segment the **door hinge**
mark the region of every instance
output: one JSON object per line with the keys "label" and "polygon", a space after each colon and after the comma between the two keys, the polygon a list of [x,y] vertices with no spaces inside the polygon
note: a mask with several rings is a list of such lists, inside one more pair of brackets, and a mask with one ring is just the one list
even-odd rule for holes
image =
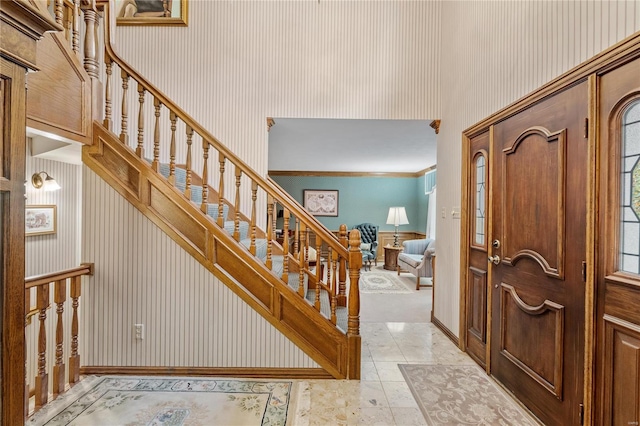
{"label": "door hinge", "polygon": [[579,406],[579,424],[582,425],[584,424],[584,404],[580,403]]}
{"label": "door hinge", "polygon": [[587,265],[586,261],[582,261],[582,276],[583,282],[586,282],[587,280]]}
{"label": "door hinge", "polygon": [[588,117],[586,117],[584,123],[584,137],[585,139],[588,138],[589,134],[589,121]]}

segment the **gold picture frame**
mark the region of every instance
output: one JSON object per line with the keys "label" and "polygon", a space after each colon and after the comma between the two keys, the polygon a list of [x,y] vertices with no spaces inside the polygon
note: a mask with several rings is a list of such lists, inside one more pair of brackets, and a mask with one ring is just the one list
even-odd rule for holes
{"label": "gold picture frame", "polygon": [[25,209],[25,236],[55,234],[57,231],[57,209],[56,205],[27,205]]}
{"label": "gold picture frame", "polygon": [[116,21],[117,25],[142,25],[165,26],[187,26],[188,8],[187,0],[116,0]]}

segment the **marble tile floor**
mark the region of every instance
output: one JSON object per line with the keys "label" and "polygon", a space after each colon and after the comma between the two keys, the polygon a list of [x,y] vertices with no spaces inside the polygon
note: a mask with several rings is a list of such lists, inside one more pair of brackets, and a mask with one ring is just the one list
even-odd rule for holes
{"label": "marble tile floor", "polygon": [[[360,381],[320,380],[309,380],[310,398],[309,425],[423,425],[427,424],[397,364],[476,365],[474,361],[429,321],[431,308],[432,290],[424,287],[418,291],[414,290],[411,294],[361,294],[361,322],[362,352]],[[410,288],[415,288],[415,276],[403,273],[401,277]],[[380,264],[375,270],[383,270]],[[505,391],[506,398],[512,399]]]}
{"label": "marble tile floor", "polygon": [[397,364],[475,364],[468,356],[462,352],[438,329],[430,323],[385,322],[387,323],[361,323],[362,347],[362,368],[361,381],[319,380],[309,380],[310,398],[309,425],[423,425],[427,424],[399,369]]}

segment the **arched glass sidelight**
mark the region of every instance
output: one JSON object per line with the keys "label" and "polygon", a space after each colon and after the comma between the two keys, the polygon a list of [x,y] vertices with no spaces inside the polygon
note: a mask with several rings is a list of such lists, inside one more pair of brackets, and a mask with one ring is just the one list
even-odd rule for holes
{"label": "arched glass sidelight", "polygon": [[484,155],[479,155],[476,160],[475,165],[476,177],[475,182],[476,182],[475,217],[475,233],[474,242],[479,245],[484,246],[485,242],[485,233],[486,191],[486,160]]}
{"label": "arched glass sidelight", "polygon": [[623,115],[621,130],[622,132],[621,162],[620,227],[619,267],[621,271],[637,274],[640,274],[640,99],[629,105]]}

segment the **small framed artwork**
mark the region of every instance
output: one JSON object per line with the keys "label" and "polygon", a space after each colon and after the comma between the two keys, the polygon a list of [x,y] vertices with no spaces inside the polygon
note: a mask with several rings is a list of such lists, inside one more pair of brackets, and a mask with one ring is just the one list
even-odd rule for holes
{"label": "small framed artwork", "polygon": [[117,25],[146,25],[167,26],[172,25],[183,26],[187,26],[187,0],[116,0],[115,4]]}
{"label": "small framed artwork", "polygon": [[338,216],[338,190],[304,190],[303,205],[308,212],[315,216]]}
{"label": "small framed artwork", "polygon": [[56,205],[27,205],[25,213],[25,236],[56,234],[56,228],[57,216]]}

